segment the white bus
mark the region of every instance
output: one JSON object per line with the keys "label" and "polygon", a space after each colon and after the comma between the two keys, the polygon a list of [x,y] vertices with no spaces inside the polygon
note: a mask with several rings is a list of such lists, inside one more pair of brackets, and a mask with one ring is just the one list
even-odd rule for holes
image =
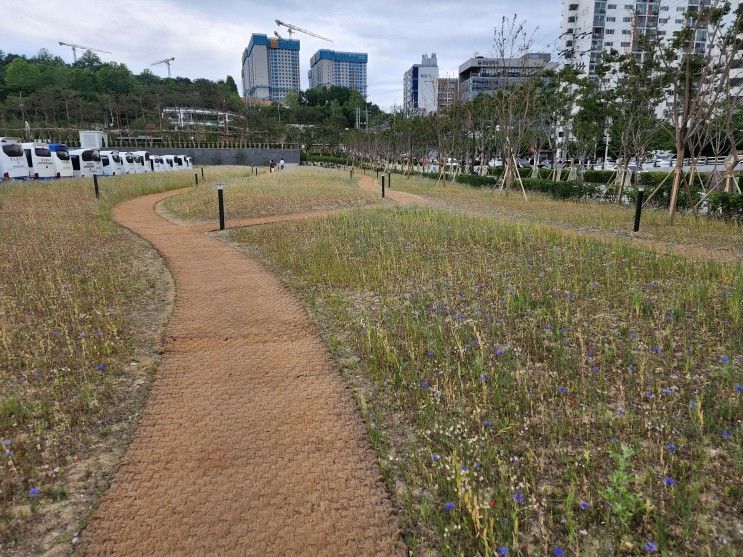
{"label": "white bus", "polygon": [[162,155],[161,157],[163,161],[165,168],[166,171],[173,171],[177,169],[175,166],[174,161],[174,155]]}
{"label": "white bus", "polygon": [[73,177],[74,172],[68,147],[63,144],[49,144],[49,149],[51,153],[52,159],[56,174],[58,178],[64,178]]}
{"label": "white bus", "polygon": [[70,152],[70,156],[73,167],[73,173],[75,177],[90,177],[103,174],[102,165],[100,154],[97,149],[77,149]]}
{"label": "white bus", "polygon": [[34,142],[25,142],[23,146],[30,177],[34,179],[54,179],[56,175],[51,153],[46,143]]}
{"label": "white bus", "polygon": [[146,151],[137,151],[132,154],[142,158],[142,162],[145,172],[154,172],[154,167],[153,163],[151,159],[152,157],[150,153]]}
{"label": "white bus", "polygon": [[[122,175],[126,173],[119,151],[113,150],[102,150],[100,153],[104,169],[104,175]],[[106,164],[106,160],[108,160],[108,164]]]}
{"label": "white bus", "polygon": [[5,180],[25,180],[29,178],[29,170],[25,158],[22,144],[20,139],[7,137],[0,137],[0,179]]}
{"label": "white bus", "polygon": [[136,158],[134,154],[130,152],[120,152],[121,163],[126,174],[136,174],[141,172],[138,167],[139,166],[136,162]]}
{"label": "white bus", "polygon": [[164,172],[168,170],[167,164],[160,155],[152,155],[151,158],[152,163],[154,172]]}

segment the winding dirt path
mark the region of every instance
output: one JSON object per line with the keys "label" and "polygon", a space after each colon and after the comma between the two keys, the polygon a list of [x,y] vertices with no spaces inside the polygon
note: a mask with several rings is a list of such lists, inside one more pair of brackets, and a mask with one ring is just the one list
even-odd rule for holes
{"label": "winding dirt path", "polygon": [[111,486],[80,539],[77,552],[86,555],[152,555],[175,554],[202,555],[390,555],[404,552],[396,519],[352,399],[306,312],[277,278],[257,261],[215,239],[165,220],[154,212],[154,206],[172,192],[137,198],[117,206],[112,213],[117,221],[149,241],[164,257],[176,283],[176,302],[167,330],[163,356],[144,415]]}

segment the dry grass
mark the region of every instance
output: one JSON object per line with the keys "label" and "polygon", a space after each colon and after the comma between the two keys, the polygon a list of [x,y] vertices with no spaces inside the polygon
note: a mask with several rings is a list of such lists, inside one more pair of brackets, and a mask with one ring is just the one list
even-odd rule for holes
{"label": "dry grass", "polygon": [[299,294],[325,329],[336,352],[351,351],[340,362],[362,362],[349,371],[388,485],[397,492],[406,539],[414,554],[478,555],[639,555],[660,552],[664,555],[740,555],[743,550],[743,428],[743,268],[646,251],[616,240],[607,242],[538,225],[521,225],[437,210],[411,209],[359,211],[323,220],[281,224],[232,232],[232,238],[259,251]]}
{"label": "dry grass", "polygon": [[[265,172],[257,176],[246,175],[225,180],[225,211],[228,219],[242,219],[368,205],[378,201],[377,197],[360,189],[355,180],[351,182],[348,175],[338,172],[329,172],[318,168],[300,167],[269,174]],[[177,218],[201,222],[217,220],[217,210],[215,184],[210,184],[169,199],[164,202],[165,211]]]}
{"label": "dry grass", "polygon": [[557,200],[538,193],[528,192],[528,201],[524,200],[519,189],[509,193],[476,188],[450,182],[438,183],[431,179],[415,176],[393,175],[393,188],[421,195],[432,200],[440,206],[461,211],[470,211],[526,223],[540,223],[625,237],[631,236],[652,241],[724,250],[738,258],[743,258],[743,226],[733,222],[679,213],[673,225],[669,225],[666,211],[647,208],[643,211],[640,234],[633,235],[634,207],[620,206],[592,201],[584,202]]}
{"label": "dry grass", "polygon": [[[48,549],[56,542],[68,541],[77,530],[86,506],[95,503],[95,490],[106,485],[105,473],[114,465],[111,451],[121,446],[138,408],[136,403],[147,389],[150,367],[146,361],[159,341],[158,325],[167,306],[168,277],[161,262],[147,245],[112,223],[109,207],[126,198],[189,185],[193,175],[185,172],[162,174],[100,178],[102,198],[96,202],[91,179],[58,181],[24,185],[0,184],[0,431],[3,455],[0,467],[0,553],[24,554]],[[235,168],[206,168],[207,177],[235,176]]]}

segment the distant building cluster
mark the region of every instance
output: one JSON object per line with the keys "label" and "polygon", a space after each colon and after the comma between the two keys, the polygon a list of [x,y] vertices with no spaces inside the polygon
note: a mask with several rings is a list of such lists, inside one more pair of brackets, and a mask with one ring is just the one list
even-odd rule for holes
{"label": "distant building cluster", "polygon": [[478,55],[469,59],[459,66],[458,77],[440,78],[436,54],[432,52],[430,55],[424,54],[420,64],[415,64],[404,74],[403,85],[403,107],[405,111],[411,113],[430,114],[461,101],[471,101],[479,94],[492,94],[499,89],[556,66],[551,60],[551,55],[547,53],[529,53],[515,59],[487,58]]}
{"label": "distant building cluster", "polygon": [[[299,59],[300,41],[295,39],[270,38],[264,34],[252,34],[250,41],[242,56],[242,73],[243,95],[248,102],[283,102],[290,91],[300,91],[300,63]],[[312,56],[310,63],[309,78],[310,88],[341,86],[357,91],[366,99],[367,93],[367,65],[368,57],[367,53],[343,52],[321,49]]]}

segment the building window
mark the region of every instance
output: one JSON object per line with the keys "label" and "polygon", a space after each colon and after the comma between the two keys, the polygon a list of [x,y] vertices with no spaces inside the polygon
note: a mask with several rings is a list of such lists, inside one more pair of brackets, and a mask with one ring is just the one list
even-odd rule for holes
{"label": "building window", "polygon": [[611,17],[606,17],[606,21],[609,22],[615,22],[617,18],[609,16]]}
{"label": "building window", "polygon": [[625,48],[630,46],[630,42],[622,42],[621,45],[622,47],[626,47]]}
{"label": "building window", "polygon": [[615,4],[608,4],[607,7],[607,9],[616,9],[617,7],[617,5]]}
{"label": "building window", "polygon": [[608,35],[616,33],[615,32],[615,30],[613,29],[608,29],[604,32]]}

